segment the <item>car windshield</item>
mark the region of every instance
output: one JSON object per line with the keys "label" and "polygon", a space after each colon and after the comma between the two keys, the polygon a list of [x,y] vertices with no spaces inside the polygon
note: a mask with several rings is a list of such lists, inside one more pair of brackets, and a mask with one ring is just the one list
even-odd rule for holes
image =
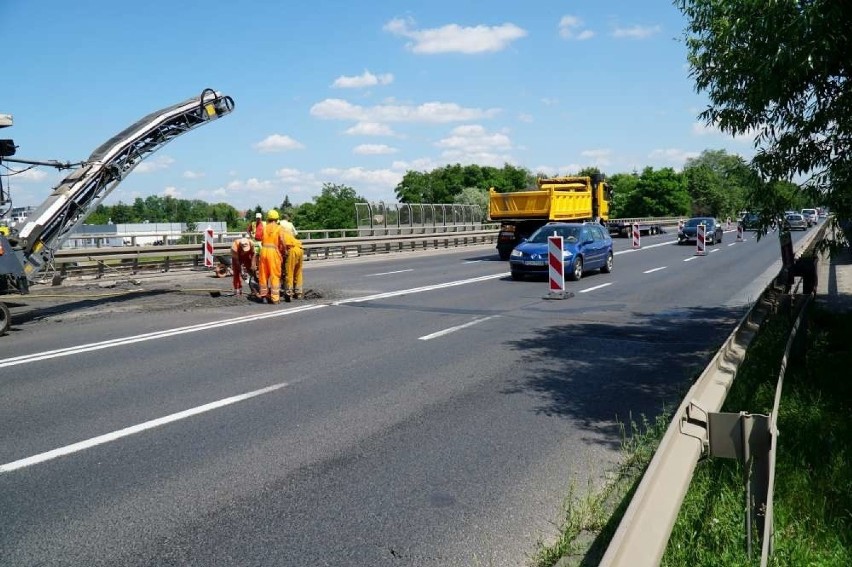
{"label": "car windshield", "polygon": [[577,242],[580,236],[581,227],[577,226],[546,226],[539,229],[530,237],[528,241],[534,243],[547,243],[547,238],[550,236],[562,236],[565,242]]}
{"label": "car windshield", "polygon": [[787,217],[788,220],[801,220],[803,219],[802,215],[798,214],[791,214],[787,215]]}
{"label": "car windshield", "polygon": [[686,221],[685,226],[688,227],[696,227],[700,224],[709,225],[713,224],[713,219],[709,218],[693,218]]}

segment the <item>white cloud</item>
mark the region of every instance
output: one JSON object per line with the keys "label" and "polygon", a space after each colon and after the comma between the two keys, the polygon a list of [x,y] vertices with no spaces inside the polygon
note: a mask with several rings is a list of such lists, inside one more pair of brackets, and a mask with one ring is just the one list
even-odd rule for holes
{"label": "white cloud", "polygon": [[592,150],[587,150],[581,151],[581,156],[592,159],[591,164],[598,167],[606,167],[612,164],[610,157],[612,153],[610,149],[596,149]]}
{"label": "white cloud", "polygon": [[533,116],[527,113],[520,113],[518,116],[518,120],[522,122],[528,123],[532,123],[534,120]]}
{"label": "white cloud", "polygon": [[663,164],[680,167],[684,164],[687,159],[699,157],[700,153],[698,152],[692,152],[680,149],[672,148],[667,149],[657,149],[652,151],[648,156],[651,159]]}
{"label": "white cloud", "polygon": [[558,104],[559,100],[555,98],[550,98],[546,97],[541,99],[541,102],[546,106],[554,106]]}
{"label": "white cloud", "polygon": [[197,179],[205,177],[205,174],[201,172],[197,172],[189,170],[183,172],[182,176],[187,179]]}
{"label": "white cloud", "polygon": [[381,155],[390,154],[398,152],[398,149],[384,144],[364,144],[357,146],[353,149],[353,153],[361,155]]}
{"label": "white cloud", "polygon": [[395,35],[413,40],[406,44],[406,48],[415,53],[431,54],[440,53],[462,53],[467,54],[502,51],[514,41],[528,35],[525,30],[511,23],[507,23],[497,26],[478,25],[473,27],[463,27],[456,24],[449,24],[439,28],[423,29],[414,29],[414,20],[397,18],[388,22],[382,29]]}
{"label": "white cloud", "polygon": [[[381,169],[371,170],[360,167],[354,167],[350,168],[327,168],[320,170],[322,175],[331,177],[337,181],[355,184],[362,184],[375,189],[390,189],[395,187],[402,180],[403,174],[400,172],[387,169]],[[356,187],[356,191],[360,188]]]}
{"label": "white cloud", "polygon": [[494,117],[500,109],[490,109],[466,108],[454,103],[432,102],[423,103],[417,106],[385,104],[368,107],[353,104],[345,100],[339,99],[326,99],[313,105],[310,110],[311,115],[322,119],[349,120],[363,122],[416,122],[439,123],[474,120]]}
{"label": "white cloud", "polygon": [[506,152],[512,149],[511,141],[505,133],[490,133],[480,125],[465,125],[454,128],[449,136],[436,142],[436,146],[443,149],[442,157],[448,160],[467,163],[479,163],[483,165],[499,166],[512,161],[512,157],[502,152]]}
{"label": "white cloud", "polygon": [[22,170],[20,173],[16,173],[9,177],[8,179],[13,182],[30,183],[36,183],[41,182],[48,178],[48,174],[41,170],[33,168],[33,169]]}
{"label": "white cloud", "polygon": [[255,144],[253,147],[262,153],[278,152],[305,148],[304,145],[290,137],[286,135],[274,134]]}
{"label": "white cloud", "polygon": [[392,83],[394,78],[392,74],[388,73],[379,75],[375,75],[366,70],[363,74],[356,76],[341,76],[336,79],[331,87],[340,88],[359,88],[378,85],[386,85]]}
{"label": "white cloud", "polygon": [[395,132],[387,125],[376,122],[360,122],[345,131],[346,134],[351,135],[378,136],[396,136]]}
{"label": "white cloud", "polygon": [[616,38],[644,39],[660,32],[662,27],[658,25],[652,26],[633,25],[628,27],[618,27],[613,30],[612,36]]}
{"label": "white cloud", "polygon": [[560,176],[574,175],[581,170],[584,166],[574,163],[566,165],[558,166],[540,165],[532,169],[532,173],[542,173],[547,175]]}
{"label": "white cloud", "polygon": [[413,171],[430,171],[440,167],[444,164],[437,162],[431,158],[419,158],[411,161],[405,161],[397,160],[393,162],[391,167],[393,170],[406,171],[412,170]]}
{"label": "white cloud", "polygon": [[138,173],[149,173],[166,169],[170,167],[175,161],[174,159],[168,156],[158,156],[144,161],[135,167],[134,171]]}
{"label": "white cloud", "polygon": [[559,34],[562,38],[570,40],[576,40],[580,41],[592,38],[595,34],[592,30],[584,29],[583,21],[575,16],[567,15],[562,17],[559,23]]}
{"label": "white cloud", "polygon": [[229,191],[265,191],[273,189],[277,186],[272,181],[268,180],[261,180],[257,178],[250,178],[246,180],[234,180],[228,183],[226,187]]}
{"label": "white cloud", "polygon": [[692,134],[698,136],[704,136],[713,135],[734,140],[738,142],[752,143],[757,134],[757,130],[751,129],[744,133],[732,136],[720,130],[717,125],[708,125],[702,122],[695,122],[692,126]]}
{"label": "white cloud", "polygon": [[167,186],[163,191],[161,195],[164,197],[180,198],[183,193],[174,186]]}

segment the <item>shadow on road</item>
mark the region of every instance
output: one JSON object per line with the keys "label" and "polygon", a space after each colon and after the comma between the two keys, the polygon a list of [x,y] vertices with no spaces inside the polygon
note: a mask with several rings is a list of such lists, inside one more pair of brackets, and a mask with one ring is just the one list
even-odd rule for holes
{"label": "shadow on road", "polygon": [[626,322],[570,322],[548,327],[530,337],[511,342],[507,345],[523,353],[522,371],[505,394],[534,394],[539,400],[537,411],[547,415],[571,418],[581,427],[604,433],[607,439],[621,439],[619,423],[627,425],[643,416],[653,420],[664,408],[677,405],[692,382],[701,372],[744,314],[742,308],[682,308],[659,313],[631,313]]}

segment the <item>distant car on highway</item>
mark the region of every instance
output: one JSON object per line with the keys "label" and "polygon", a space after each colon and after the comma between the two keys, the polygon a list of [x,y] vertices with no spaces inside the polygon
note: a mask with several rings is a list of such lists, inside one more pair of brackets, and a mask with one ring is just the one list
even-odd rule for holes
{"label": "distant car on highway", "polygon": [[714,217],[694,217],[689,219],[684,223],[683,228],[678,231],[678,244],[682,244],[697,241],[697,227],[702,224],[704,225],[705,244],[713,244],[722,242],[723,234],[723,230],[719,222]]}
{"label": "distant car on highway", "polygon": [[808,230],[809,225],[803,215],[797,213],[794,213],[786,215],[783,226],[788,230]]}
{"label": "distant car on highway", "polygon": [[742,217],[740,223],[744,230],[758,230],[760,222],[759,217],[756,213],[746,212]]}
{"label": "distant car on highway", "polygon": [[808,209],[802,209],[801,214],[804,217],[809,227],[810,226],[817,224],[818,220],[818,215],[816,209],[810,208]]}
{"label": "distant car on highway", "polygon": [[547,275],[549,271],[548,258],[548,237],[556,235],[563,238],[564,271],[568,279],[576,281],[581,279],[584,272],[599,269],[605,274],[613,270],[613,242],[606,228],[598,223],[589,223],[549,223],[539,228],[527,239],[523,241],[512,250],[509,260],[512,279],[521,279],[526,275]]}

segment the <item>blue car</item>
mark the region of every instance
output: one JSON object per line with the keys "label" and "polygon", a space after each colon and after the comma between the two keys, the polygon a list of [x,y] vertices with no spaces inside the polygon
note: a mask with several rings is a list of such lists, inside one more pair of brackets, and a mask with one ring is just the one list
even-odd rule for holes
{"label": "blue car", "polygon": [[613,247],[612,240],[607,229],[596,223],[550,223],[539,228],[527,239],[513,249],[509,259],[512,279],[521,279],[526,275],[547,275],[549,271],[548,260],[548,237],[554,235],[563,237],[564,274],[571,280],[580,280],[584,272],[599,269],[606,274],[613,270]]}

